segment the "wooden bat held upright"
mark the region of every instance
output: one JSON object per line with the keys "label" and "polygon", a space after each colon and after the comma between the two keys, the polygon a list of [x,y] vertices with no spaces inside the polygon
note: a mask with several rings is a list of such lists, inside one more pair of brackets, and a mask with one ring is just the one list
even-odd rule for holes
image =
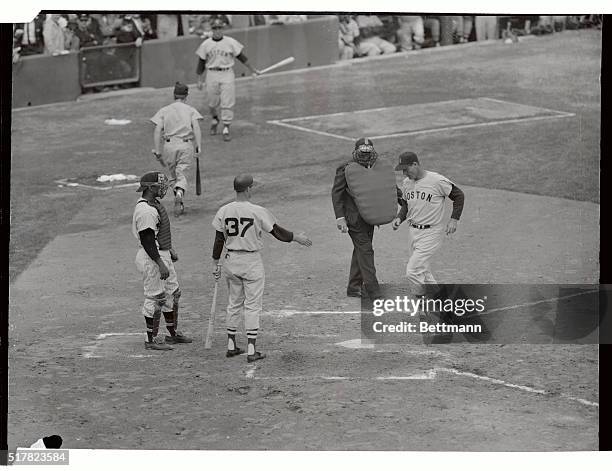
{"label": "wooden bat held upright", "polygon": [[290,64],[295,61],[295,59],[292,55],[260,71],[260,75],[271,71],[284,66]]}
{"label": "wooden bat held upright", "polygon": [[201,184],[200,166],[199,163],[199,157],[196,157],[196,195],[200,196],[202,191]]}
{"label": "wooden bat held upright", "polygon": [[217,295],[218,287],[218,280],[216,280],[214,290],[212,303],[210,316],[208,324],[208,328],[206,333],[205,340],[204,349],[210,349],[212,345],[212,337],[214,329],[214,320],[215,316]]}

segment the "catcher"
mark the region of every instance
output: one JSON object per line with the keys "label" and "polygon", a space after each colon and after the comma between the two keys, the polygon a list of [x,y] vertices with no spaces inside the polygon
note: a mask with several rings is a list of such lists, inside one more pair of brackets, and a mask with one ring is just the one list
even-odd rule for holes
{"label": "catcher", "polygon": [[[173,350],[168,344],[191,343],[192,340],[177,330],[178,320],[179,300],[181,293],[174,265],[178,257],[172,245],[170,222],[166,210],[159,200],[165,196],[168,188],[168,179],[162,172],[147,172],[141,179],[137,192],[142,192],[142,196],[136,204],[133,215],[132,232],[139,242],[139,248],[135,261],[137,268],[143,277],[145,301],[142,308],[147,330],[146,349],[161,350]],[[167,329],[170,335],[162,339],[158,334],[162,312],[165,319]]]}

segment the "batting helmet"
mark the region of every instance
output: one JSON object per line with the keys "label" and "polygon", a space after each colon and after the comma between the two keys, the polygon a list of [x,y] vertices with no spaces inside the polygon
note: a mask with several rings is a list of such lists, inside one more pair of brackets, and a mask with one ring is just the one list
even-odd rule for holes
{"label": "batting helmet", "polygon": [[355,146],[353,153],[353,160],[363,166],[367,167],[371,167],[375,162],[378,156],[374,148],[373,142],[368,138],[361,138],[356,141]]}

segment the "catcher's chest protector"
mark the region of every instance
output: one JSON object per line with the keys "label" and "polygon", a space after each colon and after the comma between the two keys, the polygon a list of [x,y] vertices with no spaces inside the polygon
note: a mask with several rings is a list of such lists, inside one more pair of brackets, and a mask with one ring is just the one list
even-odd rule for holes
{"label": "catcher's chest protector", "polygon": [[378,160],[372,168],[368,169],[355,162],[349,163],[345,169],[345,176],[350,194],[352,195],[362,218],[371,225],[380,225],[390,223],[395,218],[397,211],[397,204],[396,181],[393,168],[383,161]]}

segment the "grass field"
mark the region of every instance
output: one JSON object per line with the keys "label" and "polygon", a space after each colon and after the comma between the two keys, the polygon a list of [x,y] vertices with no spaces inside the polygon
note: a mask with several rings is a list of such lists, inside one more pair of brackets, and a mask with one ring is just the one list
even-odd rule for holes
{"label": "grass field", "polygon": [[[106,191],[58,186],[55,180],[120,173],[140,175],[156,166],[150,153],[153,128],[147,120],[172,97],[169,89],[14,111],[12,124],[10,350],[9,447],[28,443],[45,434],[60,433],[70,448],[272,449],[295,450],[595,450],[598,444],[597,345],[402,345],[360,348],[359,301],[344,297],[351,242],[336,230],[329,194],[336,165],[350,157],[352,138],[372,129],[389,136],[374,141],[380,156],[393,162],[402,150],[415,150],[425,167],[446,175],[466,191],[466,207],[457,234],[446,242],[431,265],[442,283],[596,283],[598,279],[600,92],[601,32],[571,31],[512,44],[470,44],[238,81],[234,139],[228,143],[205,135],[203,165],[204,195],[187,195],[185,216],[173,222],[173,239],[180,257],[177,269],[182,288],[181,329],[196,337],[196,342],[163,354],[143,350],[142,285],[133,263],[136,246],[129,229],[136,195],[133,187]],[[222,315],[218,315],[213,350],[204,350],[200,338],[209,314],[213,283],[209,272],[213,235],[210,221],[219,206],[233,197],[231,181],[237,172],[252,172],[257,182],[255,201],[268,207],[285,227],[306,232],[314,242],[311,249],[265,240],[266,287],[260,346],[270,357],[252,366],[243,357],[226,360]],[[408,253],[407,232],[394,233],[387,225],[375,233],[376,265],[382,282],[401,282]],[[203,111],[203,95],[193,87],[189,101]],[[105,126],[106,118],[130,119],[127,126]],[[218,310],[222,314],[228,294],[220,284]],[[530,114],[545,119],[494,123]],[[483,107],[483,99],[503,102],[503,107]],[[305,131],[276,124],[281,121],[305,126]],[[421,110],[426,127],[412,114]],[[428,132],[399,135],[417,128]],[[454,123],[478,125],[453,129]]]}

